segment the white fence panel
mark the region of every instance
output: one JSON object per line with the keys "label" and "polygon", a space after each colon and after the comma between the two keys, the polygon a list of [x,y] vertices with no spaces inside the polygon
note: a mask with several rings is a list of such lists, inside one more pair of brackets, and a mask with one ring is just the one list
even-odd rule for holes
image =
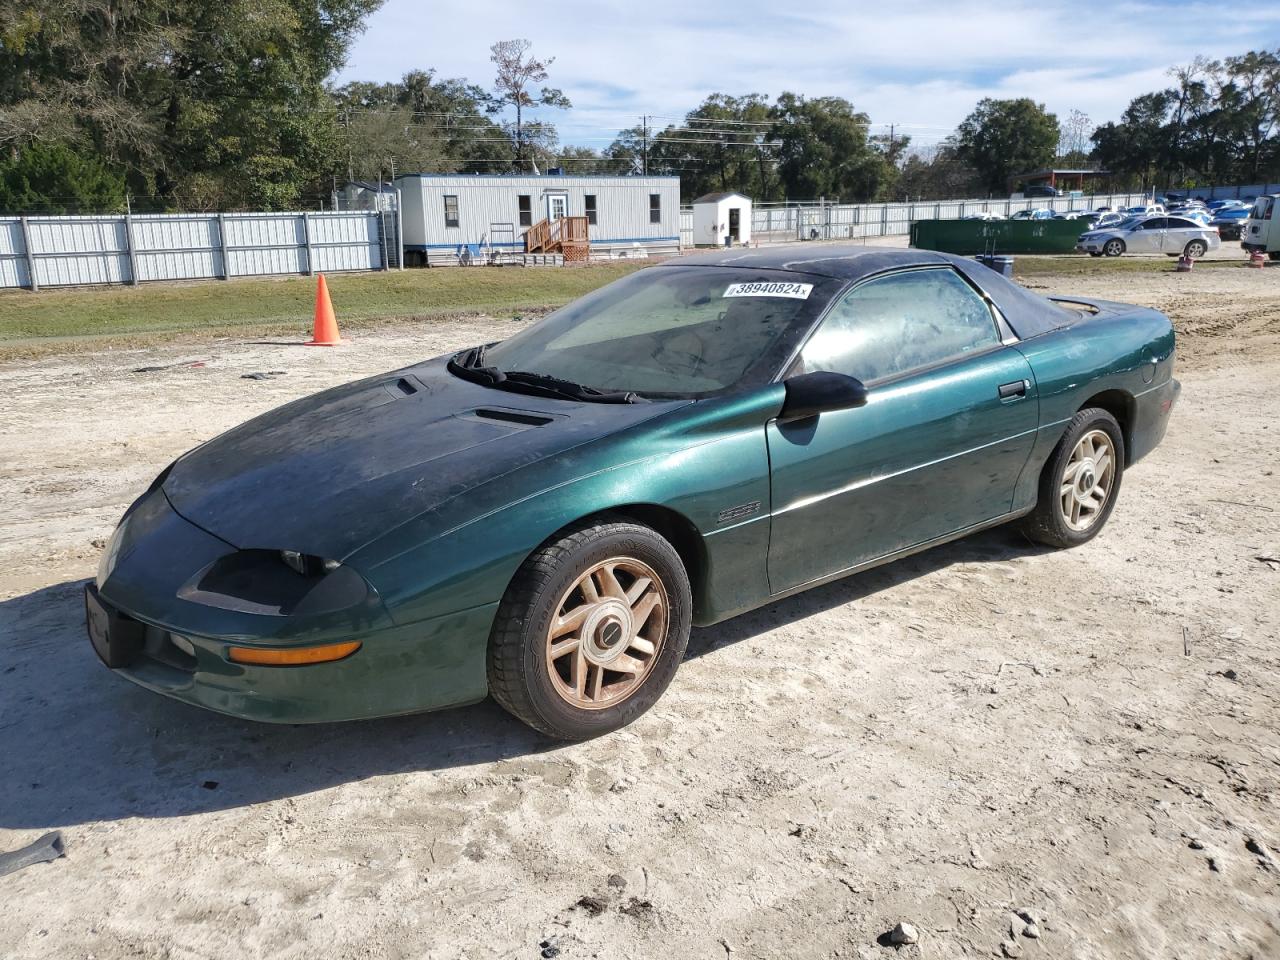
{"label": "white fence panel", "polygon": [[[1020,210],[1049,208],[1057,212],[1095,209],[1099,206],[1128,206],[1146,202],[1143,194],[1107,194],[1073,198],[985,199],[925,201],[871,204],[826,204],[820,203],[758,204],[752,210],[752,236],[756,243],[794,242],[800,240],[846,240],[908,235],[913,222],[924,219],[957,219],[985,212],[1008,217]],[[692,219],[690,214],[687,228],[682,214],[682,240],[686,245],[692,242]]]}
{"label": "white fence panel", "polygon": [[204,215],[185,217],[163,216],[133,216],[131,225],[138,281],[199,279],[221,276],[222,269],[217,220]]}
{"label": "white fence panel", "polygon": [[16,219],[0,221],[0,287],[25,287],[30,285],[25,245],[21,221]]}
{"label": "white fence panel", "polygon": [[[394,214],[360,211],[337,212],[218,214],[154,214],[125,216],[0,218],[0,288],[132,283],[155,280],[182,280],[299,273],[379,270],[401,262],[400,241]],[[34,263],[34,278],[27,264]]]}

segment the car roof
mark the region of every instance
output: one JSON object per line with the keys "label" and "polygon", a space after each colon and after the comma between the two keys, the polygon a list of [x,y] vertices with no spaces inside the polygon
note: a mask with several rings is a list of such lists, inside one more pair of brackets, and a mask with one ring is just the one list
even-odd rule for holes
{"label": "car roof", "polygon": [[686,256],[667,261],[655,269],[680,269],[703,266],[790,271],[853,281],[898,268],[949,265],[960,271],[993,299],[1016,334],[1023,340],[1073,323],[1074,314],[970,258],[926,250],[830,243],[808,243],[773,248],[724,250]]}
{"label": "car roof", "polygon": [[667,262],[664,266],[714,266],[750,269],[768,269],[799,272],[845,280],[854,280],[895,267],[952,264],[958,259],[932,251],[915,249],[830,243],[806,243],[799,245],[783,245],[769,248],[733,249],[688,255]]}

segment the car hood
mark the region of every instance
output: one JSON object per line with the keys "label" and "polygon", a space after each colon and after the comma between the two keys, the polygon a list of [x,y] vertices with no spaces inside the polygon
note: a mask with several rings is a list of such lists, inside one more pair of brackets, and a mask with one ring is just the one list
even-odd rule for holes
{"label": "car hood", "polygon": [[329,390],[280,407],[218,436],[180,458],[170,469],[162,487],[174,509],[189,521],[240,549],[287,549],[340,561],[392,528],[511,471],[628,428],[688,401],[623,404],[590,403],[539,397],[495,389],[459,379],[447,371],[445,357],[403,370]]}

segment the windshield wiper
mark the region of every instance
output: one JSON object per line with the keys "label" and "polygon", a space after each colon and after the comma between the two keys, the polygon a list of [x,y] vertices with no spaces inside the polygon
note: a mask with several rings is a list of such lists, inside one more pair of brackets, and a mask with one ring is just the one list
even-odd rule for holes
{"label": "windshield wiper", "polygon": [[[522,371],[499,371],[503,379],[495,385],[501,388],[527,388],[531,391],[544,392],[550,395],[591,402],[610,403],[633,403],[642,402],[642,397],[631,391],[603,391],[592,387],[544,374]],[[496,368],[481,368],[491,370]]]}
{"label": "windshield wiper", "polygon": [[460,358],[456,357],[450,363],[455,363],[462,367],[471,369],[482,367],[485,353],[489,344],[483,344],[466,351]]}
{"label": "windshield wiper", "polygon": [[631,391],[605,391],[545,374],[522,371],[502,371],[496,367],[483,365],[486,346],[478,346],[449,361],[448,369],[461,378],[495,388],[582,401],[605,403],[630,403],[643,402],[643,398]]}

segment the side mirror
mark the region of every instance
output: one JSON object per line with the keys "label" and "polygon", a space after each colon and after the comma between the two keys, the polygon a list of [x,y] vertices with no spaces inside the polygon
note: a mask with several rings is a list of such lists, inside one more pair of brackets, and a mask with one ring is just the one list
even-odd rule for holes
{"label": "side mirror", "polygon": [[816,416],[823,412],[860,407],[866,404],[868,392],[866,386],[858,379],[842,374],[831,372],[814,372],[790,378],[784,382],[786,393],[784,402],[778,417],[778,421],[793,421]]}

